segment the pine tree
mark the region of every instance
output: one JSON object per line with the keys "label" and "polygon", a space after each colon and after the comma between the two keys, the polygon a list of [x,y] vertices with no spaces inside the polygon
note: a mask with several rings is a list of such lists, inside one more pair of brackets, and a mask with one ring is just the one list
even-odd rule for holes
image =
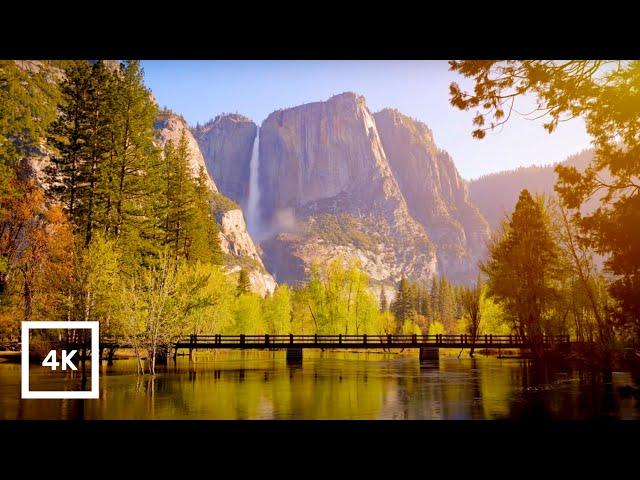
{"label": "pine tree", "polygon": [[[104,169],[105,231],[117,239],[123,236],[127,237],[126,243],[134,243],[151,236],[152,227],[149,221],[155,200],[160,191],[160,184],[161,173],[158,152],[153,142],[154,136],[153,123],[157,113],[157,108],[152,101],[148,91],[143,82],[143,73],[137,61],[129,61],[121,66],[119,73],[115,76],[113,94],[111,100],[113,111],[111,146],[108,162],[108,167]],[[145,250],[143,245],[126,245],[135,250]]]}
{"label": "pine tree", "polygon": [[220,245],[219,230],[213,212],[213,201],[211,193],[207,184],[207,174],[201,166],[199,176],[195,179],[194,202],[194,211],[190,221],[187,226],[187,234],[190,244],[187,259],[193,261],[201,261],[219,265],[223,264],[223,253]]}
{"label": "pine tree", "polygon": [[380,300],[379,302],[380,306],[379,308],[380,312],[386,312],[388,309],[388,301],[384,290],[384,286],[381,286],[380,295]]}
{"label": "pine tree", "polygon": [[530,341],[536,354],[541,355],[540,342],[543,331],[543,319],[551,302],[557,296],[557,281],[560,277],[558,247],[549,229],[549,221],[541,198],[534,199],[527,190],[522,190],[514,211],[504,226],[503,235],[490,246],[489,259],[480,267],[488,276],[488,294],[502,303],[513,322],[518,333]]}
{"label": "pine tree", "polygon": [[194,179],[189,164],[189,148],[184,131],[177,146],[175,148],[171,141],[167,142],[165,150],[164,220],[162,227],[165,236],[164,242],[173,253],[174,258],[181,258],[191,261],[201,261],[222,265],[223,257],[219,241],[219,231],[213,213],[213,201],[211,193],[207,185],[205,172],[202,168],[198,177]]}
{"label": "pine tree", "polygon": [[402,332],[405,323],[411,316],[414,311],[413,306],[413,298],[412,289],[409,281],[404,277],[400,280],[395,300],[392,304],[391,309],[395,316],[397,324],[396,333]]}
{"label": "pine tree", "polygon": [[438,278],[434,275],[431,280],[430,293],[430,299],[429,303],[431,307],[431,319],[432,323],[437,322],[441,323],[440,308],[439,309],[440,302],[439,285]]}
{"label": "pine tree", "polygon": [[49,133],[50,142],[58,152],[52,156],[53,168],[50,172],[53,194],[61,202],[76,228],[83,235],[85,246],[90,242],[95,228],[104,224],[104,210],[102,177],[111,145],[113,120],[113,111],[110,105],[113,83],[111,74],[101,61],[91,66],[85,61],[75,61],[70,63],[65,71],[67,77],[61,86],[62,102],[59,107],[60,115],[51,125]]}
{"label": "pine tree", "polygon": [[192,223],[194,214],[195,190],[191,177],[189,166],[189,151],[184,131],[175,149],[171,141],[167,142],[165,149],[166,206],[165,229],[165,243],[170,249],[174,258],[187,258],[190,244],[187,233],[188,225]]}
{"label": "pine tree", "polygon": [[246,293],[250,293],[250,286],[251,288],[248,272],[244,268],[240,270],[238,280],[236,292],[236,297]]}

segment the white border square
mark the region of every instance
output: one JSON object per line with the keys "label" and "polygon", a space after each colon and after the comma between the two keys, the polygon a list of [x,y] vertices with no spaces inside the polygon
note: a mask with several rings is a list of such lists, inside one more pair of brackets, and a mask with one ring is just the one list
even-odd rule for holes
{"label": "white border square", "polygon": [[[23,321],[21,328],[21,378],[22,382],[21,399],[99,399],[99,365],[100,361],[99,342],[99,321]],[[32,329],[87,329],[91,330],[91,389],[88,391],[29,391],[29,331]]]}

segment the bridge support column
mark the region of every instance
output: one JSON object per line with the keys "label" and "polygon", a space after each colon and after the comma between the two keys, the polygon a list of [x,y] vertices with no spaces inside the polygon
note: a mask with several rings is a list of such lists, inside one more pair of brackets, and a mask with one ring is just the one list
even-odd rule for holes
{"label": "bridge support column", "polygon": [[107,366],[112,366],[113,364],[114,355],[116,347],[110,347],[109,349],[108,356]]}
{"label": "bridge support column", "polygon": [[286,348],[286,360],[287,364],[301,364],[303,359],[303,348]]}
{"label": "bridge support column", "polygon": [[423,347],[419,349],[419,356],[420,362],[431,361],[439,361],[439,348],[435,347]]}
{"label": "bridge support column", "polygon": [[158,347],[156,354],[156,364],[161,365],[166,365],[168,362],[169,351],[168,350],[169,347],[165,345],[162,345]]}

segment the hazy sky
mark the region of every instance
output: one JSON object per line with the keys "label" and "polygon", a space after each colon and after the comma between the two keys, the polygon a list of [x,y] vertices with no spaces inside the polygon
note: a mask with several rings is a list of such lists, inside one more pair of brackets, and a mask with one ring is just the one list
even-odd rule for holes
{"label": "hazy sky", "polygon": [[183,115],[190,124],[203,123],[221,113],[242,113],[259,124],[274,110],[327,99],[334,94],[350,91],[363,95],[371,112],[387,107],[396,108],[405,114],[423,121],[432,129],[437,145],[451,154],[462,176],[468,179],[492,172],[528,165],[554,163],[589,146],[589,138],[580,119],[572,120],[561,125],[552,135],[543,129],[541,120],[531,121],[514,114],[508,124],[500,131],[490,133],[481,141],[471,137],[473,112],[462,112],[449,105],[448,85],[453,81],[466,85],[457,73],[449,72],[447,61],[144,61],[145,79],[159,103]]}

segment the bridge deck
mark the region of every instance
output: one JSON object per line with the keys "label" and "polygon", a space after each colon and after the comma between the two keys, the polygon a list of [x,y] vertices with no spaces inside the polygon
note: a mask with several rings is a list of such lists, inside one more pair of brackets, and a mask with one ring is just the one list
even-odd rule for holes
{"label": "bridge deck", "polygon": [[[191,335],[176,339],[172,344],[174,349],[320,349],[377,349],[436,348],[529,348],[529,342],[517,335],[479,335],[474,338],[470,335],[338,335],[241,335]],[[546,347],[576,344],[566,334],[555,336],[544,336],[541,343]],[[125,348],[132,346],[129,342],[115,338],[105,338],[100,341],[100,348],[105,349]],[[2,347],[19,348],[19,342],[9,342]]]}

